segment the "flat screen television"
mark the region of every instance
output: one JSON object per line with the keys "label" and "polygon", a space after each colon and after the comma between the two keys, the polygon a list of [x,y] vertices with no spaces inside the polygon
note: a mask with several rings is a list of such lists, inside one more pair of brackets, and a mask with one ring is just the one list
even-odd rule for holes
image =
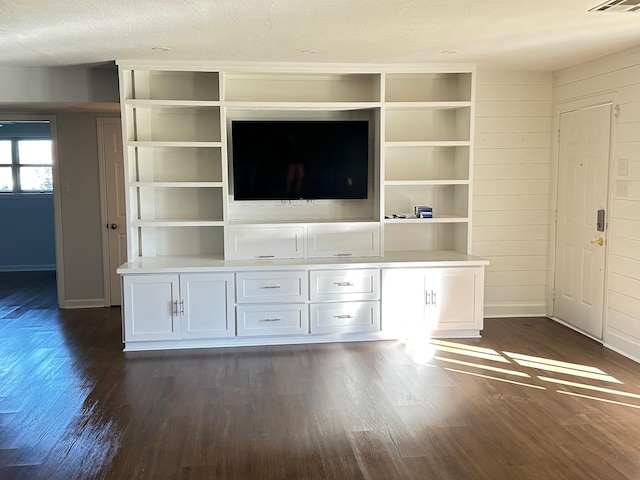
{"label": "flat screen television", "polygon": [[364,120],[234,120],[231,124],[232,152],[233,193],[234,200],[355,199],[367,199],[367,191],[369,164],[369,122]]}

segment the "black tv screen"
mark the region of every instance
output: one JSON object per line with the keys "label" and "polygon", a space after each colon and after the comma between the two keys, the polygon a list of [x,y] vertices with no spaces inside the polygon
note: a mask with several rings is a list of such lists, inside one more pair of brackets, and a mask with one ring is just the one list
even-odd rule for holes
{"label": "black tv screen", "polygon": [[367,199],[368,160],[369,156],[369,126],[367,121],[356,120],[352,121],[332,120],[321,121],[238,120],[231,123],[234,200],[350,199]]}

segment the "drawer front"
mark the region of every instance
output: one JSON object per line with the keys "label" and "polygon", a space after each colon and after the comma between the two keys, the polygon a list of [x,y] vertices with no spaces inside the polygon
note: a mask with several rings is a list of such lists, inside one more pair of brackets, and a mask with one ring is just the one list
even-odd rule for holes
{"label": "drawer front", "polygon": [[319,257],[380,256],[380,226],[377,224],[372,225],[366,224],[361,225],[337,226],[309,226],[307,231],[308,245],[308,257],[312,258]]}
{"label": "drawer front", "polygon": [[240,272],[236,276],[237,303],[270,303],[303,302],[307,300],[308,294],[308,288],[307,273],[304,271],[284,271],[282,272]]}
{"label": "drawer front", "polygon": [[229,227],[228,244],[224,254],[230,259],[293,258],[304,258],[304,227],[261,227],[257,228],[245,227]]}
{"label": "drawer front", "polygon": [[380,330],[380,321],[379,302],[352,302],[338,303],[316,304],[311,305],[311,313],[310,326],[312,334],[373,332]]}
{"label": "drawer front", "polygon": [[308,306],[304,304],[293,304],[289,305],[237,306],[237,312],[236,323],[238,336],[256,336],[301,335],[309,334]]}
{"label": "drawer front", "polygon": [[379,300],[380,296],[380,274],[378,269],[353,269],[351,270],[319,270],[310,272],[310,294],[312,302],[331,301]]}

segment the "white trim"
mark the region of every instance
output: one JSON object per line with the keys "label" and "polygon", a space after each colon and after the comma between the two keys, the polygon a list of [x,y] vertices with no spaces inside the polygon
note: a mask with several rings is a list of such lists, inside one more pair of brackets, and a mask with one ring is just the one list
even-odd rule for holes
{"label": "white trim", "polygon": [[105,299],[84,299],[80,300],[66,300],[64,303],[60,305],[60,308],[65,309],[71,309],[94,308],[102,308],[106,306],[104,300]]}
{"label": "white trim", "polygon": [[108,222],[107,213],[107,196],[106,173],[106,166],[104,156],[104,142],[103,129],[105,124],[121,124],[121,119],[118,117],[97,117],[96,121],[98,150],[99,184],[100,204],[102,256],[103,284],[104,305],[111,305],[112,298],[111,291],[110,265],[109,258],[110,254],[109,247],[109,236],[106,226]]}
{"label": "white trim", "polygon": [[120,59],[115,61],[120,69],[175,71],[202,71],[236,73],[319,73],[325,72],[330,73],[370,73],[375,74],[391,72],[408,73],[422,73],[426,72],[441,73],[455,73],[475,71],[477,67],[477,63],[394,63],[390,64],[372,63],[314,63],[292,62],[233,62],[219,63],[207,61],[192,62],[178,61],[166,61],[131,59]]}
{"label": "white trim", "polygon": [[557,317],[553,316],[551,316],[547,317],[555,322],[567,327],[568,328],[585,336],[597,342],[598,343],[603,344],[603,340],[596,337],[588,333],[587,332],[577,328],[569,323],[568,323]]}
{"label": "white trim", "polygon": [[0,266],[0,272],[16,272],[39,271],[56,271],[56,264],[30,264],[28,265],[6,265]]}
{"label": "white trim", "polygon": [[499,303],[487,304],[485,301],[484,312],[484,318],[499,318],[522,317],[546,317],[546,307],[545,303],[519,304]]}

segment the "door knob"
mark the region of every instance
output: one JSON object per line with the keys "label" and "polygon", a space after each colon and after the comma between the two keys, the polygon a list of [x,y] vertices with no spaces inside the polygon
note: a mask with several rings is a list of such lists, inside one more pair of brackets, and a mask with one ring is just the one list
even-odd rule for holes
{"label": "door knob", "polygon": [[604,240],[602,237],[598,237],[600,238],[593,240],[592,239],[590,243],[596,245],[603,246],[604,244]]}
{"label": "door knob", "polygon": [[109,223],[109,228],[114,230],[118,228],[118,227],[116,223],[111,223],[110,225]]}

